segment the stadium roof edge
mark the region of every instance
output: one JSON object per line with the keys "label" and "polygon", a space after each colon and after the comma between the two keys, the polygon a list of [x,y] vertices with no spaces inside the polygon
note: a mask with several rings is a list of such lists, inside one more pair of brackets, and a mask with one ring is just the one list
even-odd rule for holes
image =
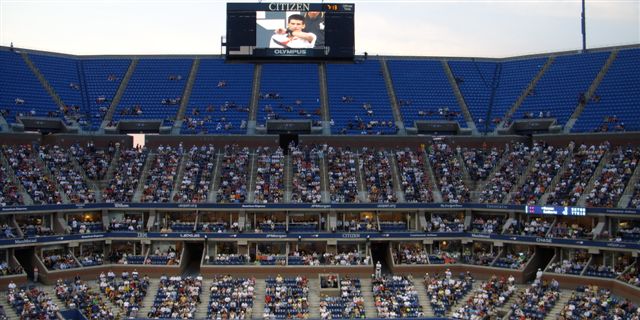
{"label": "stadium roof edge", "polygon": [[[177,59],[194,58],[224,58],[224,55],[216,54],[147,54],[115,55],[77,55],[62,53],[38,50],[24,48],[0,46],[0,51],[15,51],[61,57],[64,58],[87,59],[126,58],[130,59],[137,58]],[[549,55],[560,56],[581,53],[580,49],[566,51],[548,52],[499,58],[481,57],[465,57],[443,56],[401,56],[379,55],[368,55],[368,59],[372,59],[377,60],[381,59],[422,60],[456,60],[461,61],[470,60],[474,60],[490,62],[504,62],[514,60],[548,57]],[[594,48],[588,49],[588,52],[598,52],[629,49],[640,48],[640,43],[636,44],[622,45]],[[364,55],[356,55],[356,60],[364,58]]]}

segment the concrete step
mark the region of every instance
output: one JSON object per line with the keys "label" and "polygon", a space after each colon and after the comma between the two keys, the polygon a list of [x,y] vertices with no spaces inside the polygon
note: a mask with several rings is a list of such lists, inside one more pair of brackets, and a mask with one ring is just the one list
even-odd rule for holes
{"label": "concrete step", "polygon": [[256,279],[256,284],[254,290],[254,303],[252,313],[252,319],[263,319],[263,314],[265,303],[265,299],[266,283],[264,279]]}
{"label": "concrete step", "polygon": [[139,318],[140,317],[145,317],[151,309],[152,305],[153,307],[153,302],[158,291],[159,285],[159,279],[154,279],[150,281],[149,286],[147,289],[147,294],[143,300],[142,305],[138,313]]}

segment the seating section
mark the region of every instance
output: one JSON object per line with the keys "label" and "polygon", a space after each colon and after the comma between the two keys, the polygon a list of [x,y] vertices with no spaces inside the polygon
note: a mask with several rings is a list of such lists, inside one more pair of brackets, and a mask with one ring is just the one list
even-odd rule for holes
{"label": "seating section", "polygon": [[318,203],[322,202],[320,165],[320,157],[323,152],[315,147],[299,146],[290,146],[289,153],[291,158],[293,179],[292,177],[292,191],[291,202],[298,203]]}
{"label": "seating section", "polygon": [[34,286],[24,287],[9,289],[7,296],[7,301],[21,318],[22,319],[56,319],[57,317],[56,313],[60,310],[57,304],[52,301],[52,297],[45,291]]}
{"label": "seating section", "polygon": [[594,96],[588,101],[584,110],[573,127],[571,132],[636,131],[640,130],[640,124],[637,120],[637,106],[640,102],[637,94],[640,90],[640,53],[640,49],[629,49],[620,51],[598,87]]}
{"label": "seating section", "polygon": [[360,156],[360,166],[362,170],[363,178],[365,187],[368,194],[368,199],[370,202],[387,203],[393,203],[398,201],[393,184],[392,171],[391,165],[387,151],[371,149],[364,148]]}
{"label": "seating section", "polygon": [[63,200],[54,181],[46,173],[44,165],[36,159],[38,150],[31,146],[25,145],[19,146],[5,146],[2,148],[6,161],[12,169],[16,177],[22,184],[25,190],[36,205],[55,204],[61,204]]}
{"label": "seating section", "polygon": [[30,116],[45,117],[52,116],[60,110],[51,97],[41,84],[35,75],[29,68],[19,53],[0,50],[0,64],[4,67],[0,75],[0,86],[3,90],[0,93],[0,111],[8,123],[16,123],[16,117],[21,116]]}
{"label": "seating section", "polygon": [[178,174],[178,169],[181,163],[184,150],[181,146],[177,147],[165,146],[159,146],[155,151],[143,189],[141,201],[146,202],[160,203],[170,202],[174,184]]}
{"label": "seating section", "polygon": [[590,315],[590,318],[597,319],[603,318],[608,319],[620,318],[627,319],[632,319],[640,316],[640,310],[638,310],[638,306],[630,301],[613,296],[609,290],[591,285],[586,285],[576,289],[577,293],[573,294],[568,302],[562,309],[559,316],[564,319],[578,319],[582,317],[586,314]]}
{"label": "seating section", "polygon": [[273,149],[268,147],[259,147],[256,153],[257,162],[254,196],[254,203],[282,203],[284,200],[284,174],[285,160],[282,148]]}
{"label": "seating section", "polygon": [[40,155],[43,159],[53,177],[55,177],[56,183],[64,192],[71,203],[92,203],[96,202],[95,191],[86,183],[82,174],[74,167],[71,156],[61,147],[56,145],[43,147]]}
{"label": "seating section", "polygon": [[[512,60],[503,62],[455,61],[450,61],[449,65],[451,69],[479,132],[492,132],[501,121],[530,83],[546,62],[547,58],[536,58],[534,59]],[[490,99],[493,93],[493,101]]]}
{"label": "seating section", "polygon": [[329,147],[327,151],[327,169],[329,177],[329,183],[330,201],[333,203],[346,203],[359,202],[358,197],[358,185],[356,177],[357,171],[356,161],[357,155],[353,152],[351,150],[340,148]]}
{"label": "seating section", "polygon": [[81,280],[77,280],[75,281],[58,279],[55,288],[56,296],[65,303],[66,307],[70,309],[77,309],[88,319],[111,319],[115,316],[110,308],[106,304],[99,292],[94,291],[89,285],[89,284]]}
{"label": "seating section", "polygon": [[394,275],[392,276],[385,276],[372,279],[372,287],[374,299],[374,304],[379,318],[416,318],[423,317],[423,311],[418,299],[417,292],[411,277]]}
{"label": "seating section", "polygon": [[352,279],[346,275],[340,280],[339,287],[340,291],[339,296],[326,296],[321,299],[320,304],[320,311],[321,319],[352,319],[365,318],[365,314],[364,299],[362,295],[360,280],[356,278]]}
{"label": "seating section", "polygon": [[181,134],[242,134],[246,133],[254,70],[253,64],[228,64],[223,59],[213,58],[203,58],[201,60],[185,114],[185,118],[181,130]]}
{"label": "seating section", "polygon": [[302,318],[308,316],[309,310],[308,298],[309,292],[308,279],[302,276],[298,276],[294,278],[284,278],[279,275],[276,278],[266,278],[266,288],[263,318],[270,319]]}
{"label": "seating section", "polygon": [[611,157],[608,163],[604,166],[600,176],[595,182],[592,189],[588,195],[586,204],[590,207],[616,207],[635,169],[640,158],[640,149],[629,147],[619,147],[612,151]]}
{"label": "seating section", "polygon": [[88,59],[80,61],[79,67],[84,78],[86,86],[86,91],[88,106],[88,112],[90,119],[91,130],[97,130],[101,125],[102,121],[106,115],[112,102],[131,63],[131,59]]}
{"label": "seating section", "polygon": [[463,179],[462,165],[454,153],[452,147],[446,144],[435,144],[430,149],[428,154],[433,171],[442,196],[443,202],[454,203],[464,203],[470,201],[470,189],[464,184]]}
{"label": "seating section", "polygon": [[609,147],[608,143],[604,143],[598,146],[594,145],[589,146],[585,145],[581,145],[574,150],[569,163],[563,174],[553,190],[549,194],[547,204],[562,206],[572,206],[576,205],[586,188],[589,181]]}
{"label": "seating section", "polygon": [[416,121],[443,120],[456,121],[462,127],[466,129],[467,125],[461,110],[445,72],[441,61],[435,60],[389,60],[387,63],[393,83],[403,121],[406,127],[414,127]]}
{"label": "seating section", "polygon": [[509,319],[512,320],[517,320],[526,317],[526,319],[537,320],[543,320],[546,316],[553,308],[555,304],[560,298],[559,284],[556,280],[552,280],[550,283],[540,284],[536,283],[515,295],[515,302],[511,305],[512,313]]}
{"label": "seating section", "polygon": [[218,275],[213,278],[213,282],[210,288],[210,296],[209,307],[207,313],[207,319],[247,319],[251,317],[254,300],[255,278],[234,278],[228,275],[224,276]]}
{"label": "seating section", "polygon": [[136,317],[148,290],[150,284],[148,277],[140,278],[138,272],[134,271],[129,277],[129,272],[124,272],[118,279],[112,271],[105,275],[104,272],[99,276],[98,281],[101,292],[115,305],[121,309],[127,317]]}
{"label": "seating section", "polygon": [[199,147],[194,146],[190,149],[187,156],[182,179],[173,199],[174,202],[189,203],[198,203],[207,201],[210,188],[213,178],[213,171],[215,166],[216,150],[212,145]]}
{"label": "seating section", "polygon": [[260,93],[260,99],[258,104],[257,117],[257,126],[266,126],[267,120],[309,120],[319,126],[321,118],[320,105],[320,88],[317,64],[264,64],[262,70],[262,75]]}
{"label": "seating section", "polygon": [[460,151],[467,171],[471,180],[474,181],[482,181],[486,180],[504,155],[504,150],[494,147],[484,147],[482,148],[462,148]]}
{"label": "seating section", "polygon": [[522,187],[517,190],[512,200],[514,204],[518,204],[535,205],[540,199],[550,185],[556,175],[562,167],[564,161],[569,153],[568,150],[544,144],[537,141],[534,145],[535,152],[539,155],[533,164],[533,168],[529,171]]}
{"label": "seating section", "polygon": [[190,277],[172,276],[168,277],[163,275],[160,279],[159,286],[153,305],[147,315],[148,318],[169,318],[194,319],[198,305],[201,301],[199,296],[202,290],[203,281],[202,277]]}
{"label": "seating section", "polygon": [[107,203],[112,203],[131,202],[139,182],[145,163],[147,159],[148,151],[144,149],[126,149],[120,150],[118,162],[113,177],[106,187],[103,191],[103,201]]}
{"label": "seating section", "polygon": [[368,134],[396,134],[396,128],[390,102],[382,72],[380,62],[376,60],[368,60],[361,63],[353,64],[327,64],[327,70],[328,101],[330,112],[330,117],[333,123],[331,130],[332,134],[347,134],[351,135]]}
{"label": "seating section", "polygon": [[484,188],[480,197],[479,202],[486,203],[501,203],[506,199],[508,194],[515,191],[517,181],[525,172],[529,164],[537,155],[537,151],[521,143],[517,143],[511,146],[514,149],[506,156],[506,160]]}
{"label": "seating section", "polygon": [[458,301],[460,301],[472,288],[474,282],[474,278],[469,273],[465,274],[460,274],[458,278],[453,278],[450,271],[448,271],[444,274],[429,276],[428,273],[425,277],[424,283],[427,292],[427,296],[430,300],[430,304],[436,317],[444,317]]}
{"label": "seating section", "polygon": [[512,118],[514,120],[530,117],[538,117],[541,112],[545,118],[548,112],[551,118],[556,118],[559,125],[564,126],[575,109],[579,102],[581,95],[586,92],[609,56],[610,52],[598,52],[561,56],[557,57],[551,66],[539,80],[532,94],[528,96],[514,114]]}
{"label": "seating section", "polygon": [[231,146],[227,145],[224,148],[222,156],[219,181],[219,187],[217,191],[217,203],[245,203],[248,193],[248,176],[250,167],[249,158],[250,156],[248,147],[241,148],[236,145]]}
{"label": "seating section", "polygon": [[104,180],[113,159],[113,155],[115,151],[115,147],[112,145],[105,149],[97,149],[93,144],[89,143],[85,148],[78,145],[74,145],[69,148],[70,153],[82,168],[88,179],[93,180]]}
{"label": "seating section", "polygon": [[496,315],[496,309],[504,305],[506,301],[516,290],[516,286],[503,278],[499,279],[495,276],[491,276],[493,277],[487,281],[482,283],[479,288],[473,291],[472,296],[467,299],[467,303],[453,311],[451,318],[456,319],[470,319],[478,317],[478,315]]}
{"label": "seating section", "polygon": [[395,154],[401,181],[400,181],[402,190],[404,194],[405,201],[410,202],[415,202],[424,203],[433,202],[433,194],[431,188],[431,182],[425,172],[425,161],[423,152],[415,152],[407,149],[396,151]]}
{"label": "seating section", "polygon": [[122,119],[139,120],[149,119],[174,121],[176,117],[193,60],[189,59],[140,59],[113,116],[114,122]]}
{"label": "seating section", "polygon": [[64,103],[64,107],[56,113],[50,115],[56,117],[63,118],[67,120],[75,120],[87,125],[89,121],[89,110],[83,100],[82,90],[86,87],[81,87],[80,74],[78,67],[80,62],[74,58],[40,54],[28,54],[31,60],[35,66],[45,78],[49,84]]}
{"label": "seating section", "polygon": [[0,181],[3,181],[3,185],[0,189],[0,207],[19,205],[24,204],[24,199],[18,188],[17,182],[10,178],[9,169],[4,166],[0,166]]}

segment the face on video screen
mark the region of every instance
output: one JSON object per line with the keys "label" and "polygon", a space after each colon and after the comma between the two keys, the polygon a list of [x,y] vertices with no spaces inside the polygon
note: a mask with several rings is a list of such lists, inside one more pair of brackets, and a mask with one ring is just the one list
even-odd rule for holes
{"label": "face on video screen", "polygon": [[256,48],[280,48],[303,49],[320,49],[324,47],[324,37],[325,28],[324,13],[319,11],[310,11],[306,12],[294,11],[268,12],[269,11],[256,11]]}

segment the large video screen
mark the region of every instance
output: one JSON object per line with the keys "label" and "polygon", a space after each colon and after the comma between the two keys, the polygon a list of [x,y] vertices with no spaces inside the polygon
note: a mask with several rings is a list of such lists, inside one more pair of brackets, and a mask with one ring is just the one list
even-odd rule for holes
{"label": "large video screen", "polygon": [[289,59],[293,57],[315,59],[353,59],[354,53],[354,4],[302,3],[227,3],[227,27],[226,54],[227,58],[255,59],[274,58],[280,57]]}

